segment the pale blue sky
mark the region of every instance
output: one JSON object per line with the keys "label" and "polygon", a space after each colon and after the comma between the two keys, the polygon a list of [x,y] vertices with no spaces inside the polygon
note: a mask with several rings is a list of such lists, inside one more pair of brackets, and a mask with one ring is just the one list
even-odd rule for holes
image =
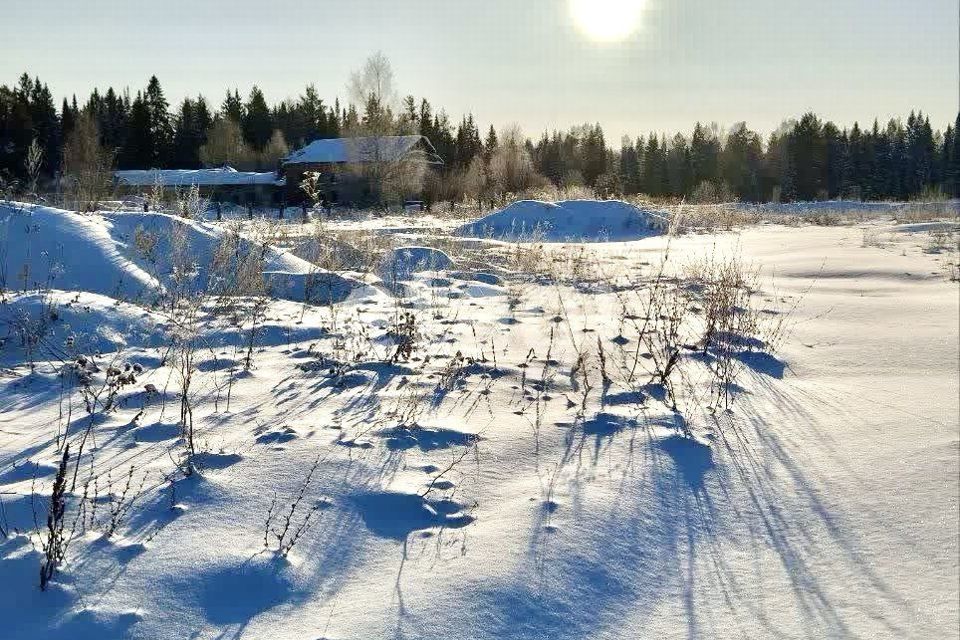
{"label": "pale blue sky", "polygon": [[271,101],[298,95],[306,83],[314,82],[327,100],[342,95],[350,71],[379,49],[391,59],[400,93],[426,97],[456,118],[471,109],[482,125],[518,122],[528,134],[587,121],[601,121],[613,142],[623,133],[689,130],[696,119],[729,125],[740,119],[767,133],[785,117],[811,110],[843,124],[905,114],[915,107],[928,112],[938,129],[955,118],[958,108],[958,0],[646,0],[641,29],[622,43],[591,42],[572,22],[567,0],[231,0],[45,0],[4,2],[0,83],[12,84],[23,70],[42,78],[58,97],[75,93],[83,100],[93,86],[138,89],[156,73],[172,102],[200,91],[218,105],[227,87],[238,87],[244,94],[256,82]]}

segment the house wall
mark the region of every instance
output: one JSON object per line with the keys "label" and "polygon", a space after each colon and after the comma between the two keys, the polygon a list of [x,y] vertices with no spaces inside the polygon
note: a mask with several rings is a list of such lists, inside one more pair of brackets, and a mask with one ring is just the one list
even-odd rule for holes
{"label": "house wall", "polygon": [[[286,180],[285,197],[288,205],[302,205],[307,199],[301,187],[305,172],[317,172],[321,174],[320,187],[325,191],[331,203],[343,206],[360,208],[375,205],[378,201],[375,190],[369,179],[350,170],[346,165],[327,163],[300,163],[284,165],[284,175]],[[420,193],[405,194],[404,199],[420,199]]]}
{"label": "house wall", "polygon": [[[200,195],[212,201],[245,205],[252,203],[256,206],[265,206],[278,204],[283,194],[279,186],[257,184],[259,185],[198,185]],[[144,195],[151,191],[152,187],[133,185],[117,184],[116,191],[118,196],[137,195]],[[187,187],[164,186],[163,190],[165,198],[173,198],[178,189],[183,189]]]}

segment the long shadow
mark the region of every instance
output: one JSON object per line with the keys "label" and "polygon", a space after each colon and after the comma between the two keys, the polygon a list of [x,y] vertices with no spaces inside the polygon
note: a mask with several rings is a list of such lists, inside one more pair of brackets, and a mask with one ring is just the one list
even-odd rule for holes
{"label": "long shadow", "polygon": [[[774,396],[784,416],[766,416],[761,408],[748,404],[744,413],[752,417],[743,421],[729,416],[721,431],[721,443],[729,453],[728,463],[739,479],[738,485],[753,507],[757,519],[749,523],[753,532],[764,544],[764,548],[774,551],[792,588],[795,602],[808,619],[807,626],[824,629],[828,635],[853,636],[848,624],[849,612],[839,610],[814,564],[823,550],[812,542],[818,532],[826,532],[832,545],[846,561],[848,571],[864,578],[876,592],[874,608],[858,612],[886,626],[894,636],[902,636],[907,631],[889,622],[888,607],[895,607],[911,616],[917,615],[905,598],[879,576],[865,557],[859,552],[860,544],[853,532],[843,524],[845,517],[827,506],[815,479],[789,454],[778,436],[769,427],[769,423],[783,421],[783,417],[811,425],[816,422],[806,408],[783,390],[777,389]],[[806,514],[803,518],[791,517],[796,509]]]}
{"label": "long shadow", "polygon": [[[718,473],[707,446],[676,434],[665,438],[648,436],[641,445],[649,456],[649,466],[626,478],[620,489],[632,499],[618,499],[603,512],[587,513],[589,501],[574,501],[584,506],[564,520],[564,509],[541,509],[531,536],[527,557],[510,581],[480,589],[477,595],[492,625],[485,636],[500,638],[580,638],[594,635],[604,628],[619,629],[619,635],[627,633],[622,626],[624,616],[652,615],[662,600],[679,591],[687,595],[690,636],[698,635],[692,599],[700,542],[712,534],[716,512],[708,493],[716,487]],[[616,441],[629,440],[637,430],[610,427],[618,422],[603,419],[606,435]],[[555,527],[542,527],[548,513],[560,523]],[[575,528],[568,536],[564,523]]]}
{"label": "long shadow", "polygon": [[[744,634],[759,633],[772,638],[792,633],[782,625],[783,610],[775,617],[757,596],[758,585],[769,581],[769,555],[777,558],[802,626],[820,637],[853,637],[852,621],[877,620],[896,638],[907,631],[884,619],[886,607],[894,607],[908,616],[915,615],[906,599],[873,570],[854,534],[844,524],[845,517],[827,504],[817,484],[770,430],[762,413],[745,424],[722,425],[719,443],[711,447],[680,435],[650,435],[636,447],[635,438],[645,430],[625,427],[622,419],[602,415],[578,429],[570,426],[562,459],[570,492],[587,492],[595,477],[582,471],[579,452],[588,435],[608,447],[630,447],[631,455],[643,457],[640,464],[625,470],[619,496],[607,513],[596,513],[586,498],[551,504],[535,513],[527,556],[506,580],[475,588],[482,624],[491,626],[485,636],[501,638],[541,637],[568,638],[603,635],[603,629],[625,633],[624,618],[640,624],[668,600],[682,606],[687,637],[711,637],[719,631],[714,625],[736,619]],[[851,606],[836,583],[819,568],[828,551],[813,543],[823,530],[851,573],[863,578],[878,597]],[[782,404],[795,420],[802,419],[803,403],[792,399]],[[720,595],[720,599],[702,597],[705,589]],[[753,550],[754,560],[744,562],[743,552]],[[740,537],[745,527],[749,537],[745,548]],[[750,413],[752,407],[738,404],[738,411]],[[767,374],[754,375],[773,382]]]}

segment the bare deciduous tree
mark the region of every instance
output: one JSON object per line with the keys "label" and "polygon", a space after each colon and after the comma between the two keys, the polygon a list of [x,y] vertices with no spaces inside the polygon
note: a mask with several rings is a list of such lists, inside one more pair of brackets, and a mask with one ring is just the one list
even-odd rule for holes
{"label": "bare deciduous tree", "polygon": [[228,165],[242,169],[253,168],[256,164],[256,153],[246,144],[239,124],[230,118],[218,118],[207,132],[207,141],[200,149],[200,159],[203,164],[214,167]]}
{"label": "bare deciduous tree", "polygon": [[532,187],[544,184],[544,180],[537,172],[525,146],[525,138],[518,125],[511,125],[501,132],[500,143],[489,160],[489,173],[498,195],[502,198],[511,193],[520,193]]}
{"label": "bare deciduous tree", "polygon": [[348,83],[348,94],[353,103],[357,105],[365,105],[372,97],[381,106],[389,108],[395,100],[396,92],[392,67],[386,55],[379,51],[369,57],[361,69],[353,72]]}
{"label": "bare deciduous tree", "polygon": [[80,115],[71,134],[64,147],[64,172],[67,177],[68,188],[72,193],[78,210],[94,210],[108,191],[111,181],[111,174],[113,162],[113,154],[101,145],[98,125],[92,115],[85,112]]}

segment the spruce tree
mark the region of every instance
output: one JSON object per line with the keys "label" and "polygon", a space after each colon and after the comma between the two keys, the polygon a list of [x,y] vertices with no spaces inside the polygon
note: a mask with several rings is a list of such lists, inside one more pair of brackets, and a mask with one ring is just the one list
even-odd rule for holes
{"label": "spruce tree", "polygon": [[156,76],[151,76],[144,97],[144,101],[148,116],[150,143],[150,157],[149,168],[163,168],[168,166],[173,134],[173,129],[169,112],[169,104],[165,98],[159,82]]}
{"label": "spruce tree", "polygon": [[489,128],[484,144],[484,154],[486,159],[489,160],[493,153],[499,146],[497,134],[492,124]]}
{"label": "spruce tree", "polygon": [[959,113],[952,129],[948,127],[948,131],[944,141],[944,145],[945,167],[944,171],[946,188],[946,192],[953,197],[960,197],[960,115]]}
{"label": "spruce tree", "polygon": [[68,102],[66,98],[64,98],[61,106],[60,125],[60,140],[66,140],[75,125],[77,115]]}
{"label": "spruce tree", "polygon": [[697,121],[694,129],[690,145],[691,167],[693,188],[695,188],[703,182],[717,183],[719,178],[719,155],[720,145],[714,134]]}
{"label": "spruce tree", "polygon": [[271,138],[274,128],[274,124],[262,92],[255,84],[252,89],[241,120],[241,125],[245,140],[256,152],[262,152]]}
{"label": "spruce tree", "polygon": [[142,169],[159,168],[155,163],[156,155],[153,134],[151,128],[151,116],[149,108],[142,94],[138,92],[131,105],[125,140],[118,164],[121,169]]}
{"label": "spruce tree", "polygon": [[29,106],[33,137],[43,149],[43,157],[41,165],[41,174],[51,177],[57,169],[59,164],[59,152],[62,142],[60,135],[60,128],[55,105],[50,91],[47,85],[42,83],[37,77],[33,83],[30,95]]}
{"label": "spruce tree", "polygon": [[602,128],[598,123],[592,126],[585,126],[584,135],[581,141],[581,151],[582,173],[587,186],[594,187],[599,177],[606,173],[607,167],[606,145]]}
{"label": "spruce tree", "polygon": [[720,155],[720,177],[730,190],[734,196],[743,201],[756,201],[760,199],[760,178],[762,151],[762,147],[759,135],[749,130],[744,122],[739,122],[731,129]]}
{"label": "spruce tree", "polygon": [[833,122],[826,122],[823,127],[824,149],[824,164],[822,184],[828,198],[836,198],[840,195],[843,179],[843,172],[846,161],[848,140],[845,132],[841,132]]}
{"label": "spruce tree", "polygon": [[813,201],[827,194],[827,144],[822,123],[815,113],[805,113],[795,125],[788,138],[788,175],[792,184],[793,198],[803,201]]}
{"label": "spruce tree", "polygon": [[625,195],[633,195],[640,192],[640,160],[637,154],[636,149],[629,137],[624,137],[621,143],[619,168],[621,189]]}
{"label": "spruce tree", "polygon": [[689,147],[684,134],[677,133],[673,138],[667,156],[667,169],[669,193],[674,196],[684,196],[689,194],[691,189],[691,159]]}

